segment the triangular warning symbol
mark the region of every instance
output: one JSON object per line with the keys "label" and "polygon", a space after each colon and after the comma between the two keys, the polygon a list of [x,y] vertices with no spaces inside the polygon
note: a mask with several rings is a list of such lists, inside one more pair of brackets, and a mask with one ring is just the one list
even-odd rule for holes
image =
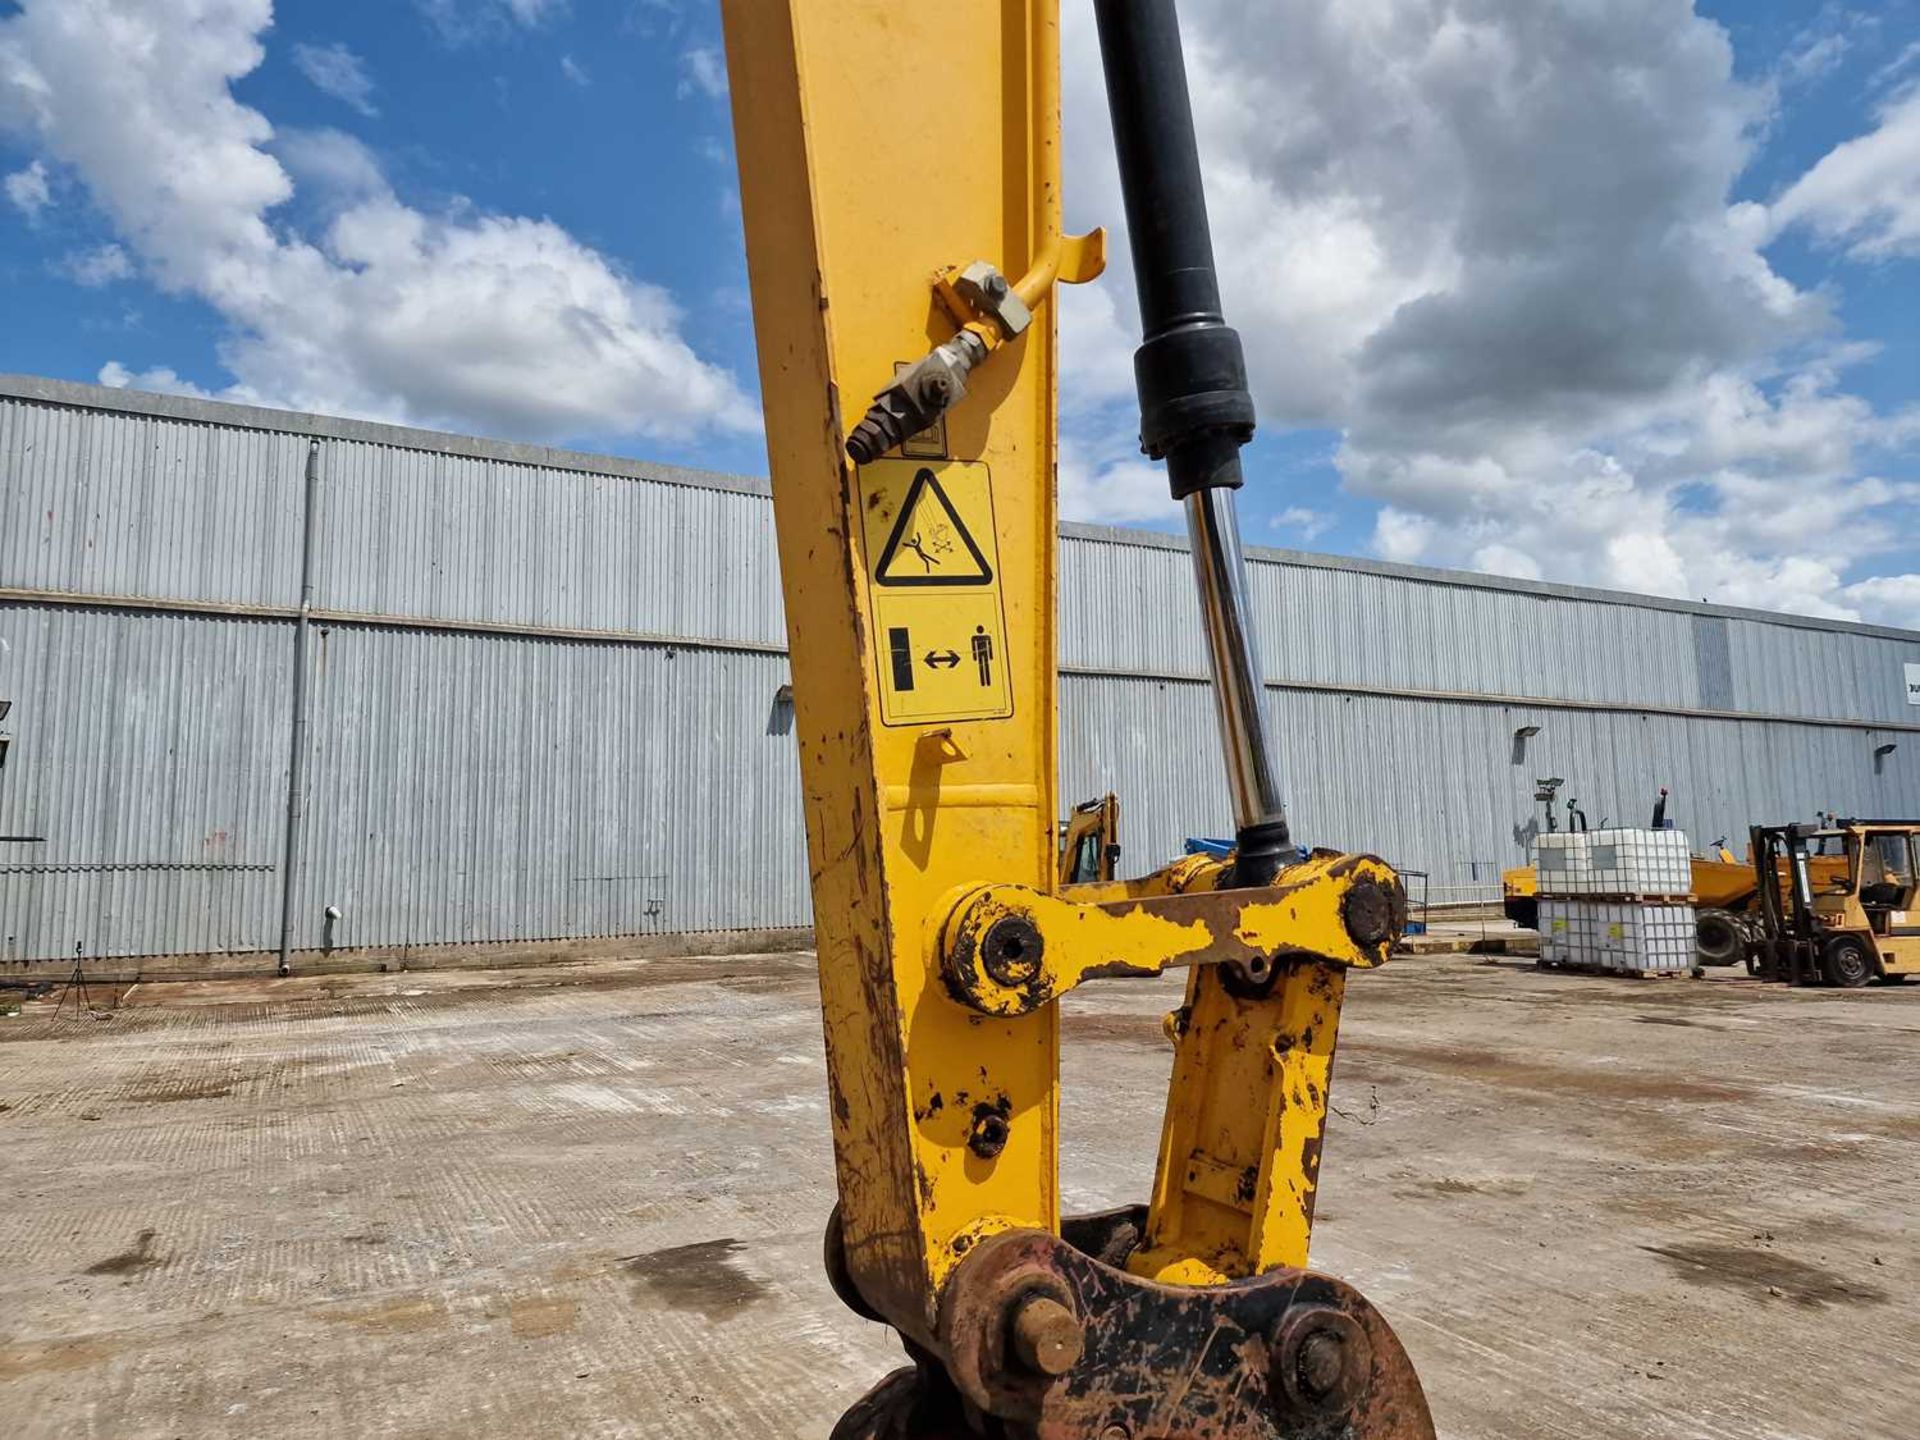
{"label": "triangular warning symbol", "polygon": [[922,467],[916,474],[874,571],[878,585],[897,587],[977,586],[992,583],[992,570],[933,471]]}

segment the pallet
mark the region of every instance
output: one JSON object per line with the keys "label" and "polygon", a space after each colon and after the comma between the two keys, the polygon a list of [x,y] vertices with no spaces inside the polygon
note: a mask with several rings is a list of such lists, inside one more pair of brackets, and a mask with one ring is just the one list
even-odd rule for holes
{"label": "pallet", "polygon": [[1635,904],[1644,905],[1675,905],[1698,906],[1698,896],[1691,893],[1677,893],[1606,892],[1587,894],[1540,894],[1538,900],[1549,900],[1558,902]]}
{"label": "pallet", "polygon": [[1669,969],[1641,969],[1614,967],[1540,959],[1535,962],[1535,969],[1550,970],[1587,975],[1612,976],[1641,979],[1682,978],[1690,976],[1692,972],[1691,968]]}

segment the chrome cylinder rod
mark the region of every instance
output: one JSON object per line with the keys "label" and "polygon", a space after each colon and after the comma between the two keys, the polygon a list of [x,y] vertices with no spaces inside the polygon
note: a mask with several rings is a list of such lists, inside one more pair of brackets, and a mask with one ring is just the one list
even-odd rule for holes
{"label": "chrome cylinder rod", "polygon": [[1263,832],[1277,847],[1288,844],[1285,811],[1263,702],[1264,683],[1232,488],[1207,488],[1190,493],[1183,502],[1212,675],[1214,697],[1236,827],[1240,833]]}

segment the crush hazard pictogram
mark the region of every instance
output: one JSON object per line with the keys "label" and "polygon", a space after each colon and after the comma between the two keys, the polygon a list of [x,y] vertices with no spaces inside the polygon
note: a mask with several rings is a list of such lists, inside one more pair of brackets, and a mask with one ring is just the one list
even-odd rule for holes
{"label": "crush hazard pictogram", "polygon": [[883,459],[858,468],[861,541],[871,581],[867,592],[881,722],[896,726],[1008,718],[1014,713],[1013,677],[1001,591],[1000,554],[990,471],[979,462]]}
{"label": "crush hazard pictogram", "polygon": [[890,587],[980,586],[993,583],[993,570],[949,495],[931,468],[918,469],[875,567],[875,583]]}

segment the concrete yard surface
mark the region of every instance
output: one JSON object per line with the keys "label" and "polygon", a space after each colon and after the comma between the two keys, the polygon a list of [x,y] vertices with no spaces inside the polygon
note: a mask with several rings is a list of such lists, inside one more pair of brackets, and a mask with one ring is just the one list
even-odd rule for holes
{"label": "concrete yard surface", "polygon": [[[824,1282],[818,1248],[834,1193],[817,1001],[808,955],[610,962],[530,971],[141,985],[109,1019],[54,1018],[49,998],[0,1025],[0,1434],[51,1437],[821,1437],[863,1388],[900,1361],[887,1331],[842,1309]],[[1359,1286],[1399,1330],[1449,1440],[1644,1437],[1698,1440],[1894,1440],[1920,1433],[1920,987],[1791,992],[1730,976],[1646,981],[1540,973],[1521,961],[1460,956],[1405,959],[1349,985],[1313,1261]],[[1169,1063],[1158,1020],[1179,994],[1171,981],[1098,983],[1065,1004],[1064,1162],[1069,1206],[1086,1210],[1145,1198]]]}

